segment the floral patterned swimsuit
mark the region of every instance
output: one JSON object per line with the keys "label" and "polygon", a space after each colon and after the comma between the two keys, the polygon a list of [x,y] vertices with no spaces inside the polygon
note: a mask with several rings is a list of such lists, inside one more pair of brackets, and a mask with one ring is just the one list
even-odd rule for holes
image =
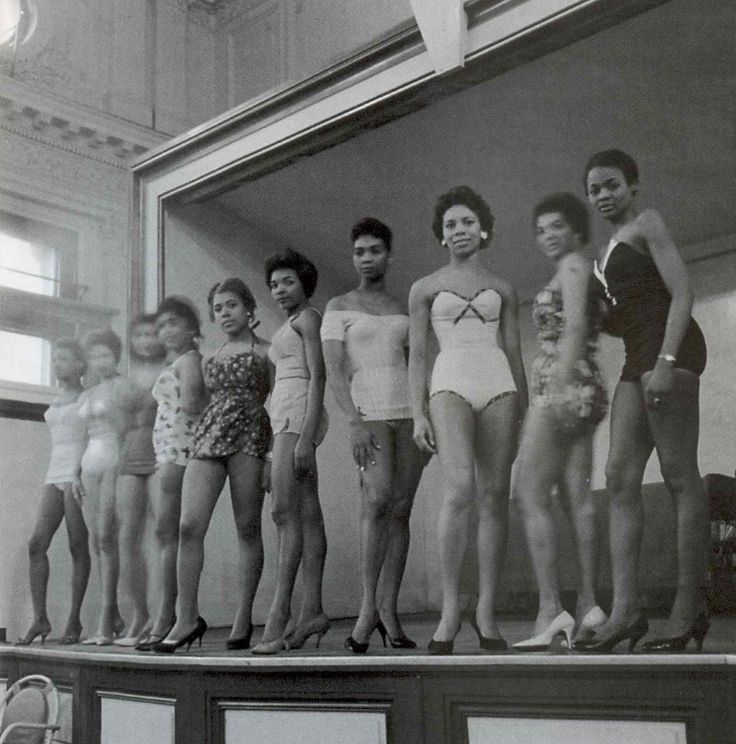
{"label": "floral patterned swimsuit", "polygon": [[270,421],[264,405],[269,392],[269,377],[267,360],[253,351],[248,351],[226,356],[211,356],[204,363],[204,382],[211,395],[211,399],[195,430],[192,451],[193,458],[222,458],[241,452],[264,460],[269,448],[271,433]]}
{"label": "floral patterned swimsuit", "polygon": [[567,432],[575,432],[585,425],[596,425],[604,418],[608,406],[606,390],[595,357],[597,349],[598,317],[592,296],[589,306],[590,329],[581,358],[576,361],[573,383],[562,393],[551,393],[548,389],[552,377],[556,374],[559,361],[558,343],[565,325],[565,319],[561,293],[556,289],[547,287],[534,298],[533,317],[541,344],[540,350],[533,363],[531,378],[532,406],[548,409],[553,415],[558,426]]}

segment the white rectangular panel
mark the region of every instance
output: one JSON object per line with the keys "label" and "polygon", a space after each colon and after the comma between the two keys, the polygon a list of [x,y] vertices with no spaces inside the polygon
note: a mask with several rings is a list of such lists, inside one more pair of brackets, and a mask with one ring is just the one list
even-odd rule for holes
{"label": "white rectangular panel", "polygon": [[592,744],[623,744],[627,742],[639,744],[686,744],[685,723],[674,722],[556,719],[537,719],[486,717],[468,717],[468,744]]}
{"label": "white rectangular panel", "polygon": [[175,744],[175,708],[173,702],[148,702],[145,698],[139,699],[132,697],[121,698],[113,697],[106,698],[101,693],[101,744]]}
{"label": "white rectangular panel", "polygon": [[378,712],[327,711],[256,709],[225,710],[225,744],[320,744],[386,744],[386,715]]}

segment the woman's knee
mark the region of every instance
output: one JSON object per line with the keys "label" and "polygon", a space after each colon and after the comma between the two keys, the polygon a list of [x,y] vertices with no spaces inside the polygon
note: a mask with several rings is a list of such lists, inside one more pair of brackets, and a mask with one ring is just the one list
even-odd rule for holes
{"label": "woman's knee", "polygon": [[673,496],[678,497],[690,490],[694,490],[691,484],[696,483],[696,490],[700,482],[697,466],[691,466],[687,461],[670,458],[660,458],[660,467],[664,483],[667,489]]}
{"label": "woman's knee", "polygon": [[204,541],[205,534],[200,524],[194,521],[182,520],[178,527],[178,541],[182,544],[190,544]]}
{"label": "woman's knee", "polygon": [[633,464],[625,458],[613,457],[607,461],[605,472],[607,489],[614,498],[632,500],[637,498],[640,490],[643,477],[643,468],[638,463]]}
{"label": "woman's knee", "polygon": [[114,525],[107,525],[99,531],[97,542],[99,546],[99,550],[103,553],[114,553],[118,548],[118,533]]}
{"label": "woman's knee", "polygon": [[363,502],[364,510],[368,515],[374,519],[382,519],[386,518],[391,514],[392,508],[392,504],[393,490],[390,483],[386,480],[377,480],[370,483],[364,484],[363,493]]}
{"label": "woman's knee", "polygon": [[469,509],[472,505],[475,499],[475,493],[472,473],[453,473],[445,476],[446,486],[446,490],[444,502],[445,506],[456,512],[463,512]]}
{"label": "woman's knee", "polygon": [[38,558],[46,554],[50,545],[50,538],[45,534],[37,532],[34,532],[31,537],[28,544],[28,551],[31,559]]}
{"label": "woman's knee", "polygon": [[293,500],[285,499],[274,499],[270,511],[271,517],[274,523],[278,527],[283,527],[287,525],[298,521],[298,510]]}
{"label": "woman's knee", "polygon": [[256,517],[240,519],[236,522],[236,533],[239,541],[247,543],[260,543],[262,540],[262,532],[260,514]]}

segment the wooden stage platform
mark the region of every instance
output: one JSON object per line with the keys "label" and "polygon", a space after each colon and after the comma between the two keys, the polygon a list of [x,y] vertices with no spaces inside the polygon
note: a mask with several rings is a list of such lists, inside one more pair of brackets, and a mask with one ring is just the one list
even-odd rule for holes
{"label": "wooden stage platform", "polygon": [[[637,744],[736,744],[736,617],[715,617],[702,654],[658,655],[625,652],[626,644],[609,656],[579,654],[560,647],[534,654],[481,652],[471,628],[465,624],[456,642],[455,655],[444,657],[428,656],[424,649],[434,627],[434,618],[407,619],[405,631],[421,644],[413,651],[384,650],[376,632],[368,654],[359,657],[341,648],[352,621],[335,622],[318,650],[310,648],[269,657],[225,651],[226,630],[208,631],[202,648],[170,655],[145,654],[116,647],[59,646],[49,638],[45,646],[0,646],[0,678],[9,683],[28,673],[44,673],[54,680],[63,694],[62,730],[56,740],[78,744],[344,744],[414,743],[419,744]],[[530,635],[530,622],[508,621],[499,624],[510,644]],[[653,620],[650,638],[663,622]]]}

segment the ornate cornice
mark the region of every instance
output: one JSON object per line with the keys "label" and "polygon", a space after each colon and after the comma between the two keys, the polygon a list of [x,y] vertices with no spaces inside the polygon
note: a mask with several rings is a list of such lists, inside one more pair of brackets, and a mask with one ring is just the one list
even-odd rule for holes
{"label": "ornate cornice", "polygon": [[81,106],[76,106],[46,93],[41,94],[35,88],[9,79],[0,81],[0,128],[35,141],[100,162],[117,167],[127,169],[132,161],[152,147],[160,144],[168,138],[145,128]]}

